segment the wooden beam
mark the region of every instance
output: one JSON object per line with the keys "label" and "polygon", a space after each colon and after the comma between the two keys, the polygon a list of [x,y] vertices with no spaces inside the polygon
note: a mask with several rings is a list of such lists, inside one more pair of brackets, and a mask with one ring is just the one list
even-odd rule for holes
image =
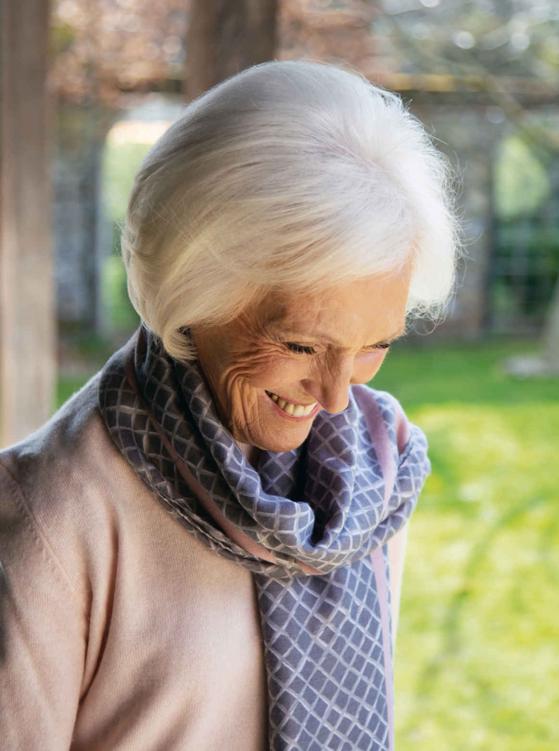
{"label": "wooden beam", "polygon": [[48,32],[49,5],[47,0],[7,0],[1,4],[0,29],[0,281],[0,447],[19,440],[44,422],[52,412],[56,369],[54,291],[52,249],[49,132],[50,115],[47,84]]}

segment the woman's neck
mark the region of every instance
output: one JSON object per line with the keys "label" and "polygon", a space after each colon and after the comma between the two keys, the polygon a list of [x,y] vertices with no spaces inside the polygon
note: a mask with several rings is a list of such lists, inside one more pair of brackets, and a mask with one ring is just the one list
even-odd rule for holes
{"label": "woman's neck", "polygon": [[254,466],[259,453],[259,449],[256,447],[246,443],[236,442],[245,455],[250,463]]}

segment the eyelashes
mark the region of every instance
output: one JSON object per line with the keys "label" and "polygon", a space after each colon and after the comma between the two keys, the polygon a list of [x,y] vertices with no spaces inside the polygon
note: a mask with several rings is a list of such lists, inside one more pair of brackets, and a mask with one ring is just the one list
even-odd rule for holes
{"label": "eyelashes", "polygon": [[378,345],[373,345],[372,348],[377,349],[389,349],[393,344],[393,342],[385,342],[387,343],[376,344]]}
{"label": "eyelashes", "polygon": [[[296,354],[302,354],[309,355],[316,354],[316,350],[312,346],[304,345],[299,344],[294,342],[283,342],[284,346],[290,351]],[[385,342],[387,343],[382,343],[365,348],[367,350],[372,351],[378,349],[388,349],[392,346],[393,342]]]}
{"label": "eyelashes", "polygon": [[315,349],[310,346],[301,345],[293,342],[285,342],[284,344],[289,351],[299,354],[306,354],[308,355],[315,354]]}

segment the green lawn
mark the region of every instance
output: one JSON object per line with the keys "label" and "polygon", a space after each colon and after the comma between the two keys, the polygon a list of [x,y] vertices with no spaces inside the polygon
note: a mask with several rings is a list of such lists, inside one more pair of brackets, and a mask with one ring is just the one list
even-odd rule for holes
{"label": "green lawn", "polygon": [[559,705],[559,429],[559,380],[524,381],[506,376],[499,365],[504,357],[528,349],[528,345],[499,343],[416,350],[394,348],[374,384],[397,395],[411,419],[422,427],[428,436],[433,469],[411,522],[396,657],[396,744],[398,751],[558,751],[559,729],[555,716]]}
{"label": "green lawn", "polygon": [[[428,436],[433,469],[411,522],[396,657],[396,746],[399,751],[558,751],[559,729],[556,716],[559,699],[559,406],[559,380],[519,380],[505,375],[500,364],[506,356],[531,349],[530,343],[496,343],[415,348],[396,345],[373,384],[398,396],[411,419],[422,427]],[[81,382],[61,380],[58,400],[66,398]]]}

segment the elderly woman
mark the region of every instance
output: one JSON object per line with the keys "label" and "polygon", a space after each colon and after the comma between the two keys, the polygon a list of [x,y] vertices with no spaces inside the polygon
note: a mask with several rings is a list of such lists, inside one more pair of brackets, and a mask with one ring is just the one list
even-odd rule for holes
{"label": "elderly woman", "polygon": [[453,287],[457,234],[448,194],[447,168],[421,126],[397,98],[352,71],[309,61],[267,62],[226,80],[190,104],[148,154],[135,180],[122,237],[129,292],[142,324],[122,349],[36,433],[0,454],[0,557],[2,562],[0,716],[2,747],[10,751],[128,751],[387,750],[393,748],[393,655],[404,532],[429,469],[425,438],[389,393],[368,387],[411,314],[440,315]]}

